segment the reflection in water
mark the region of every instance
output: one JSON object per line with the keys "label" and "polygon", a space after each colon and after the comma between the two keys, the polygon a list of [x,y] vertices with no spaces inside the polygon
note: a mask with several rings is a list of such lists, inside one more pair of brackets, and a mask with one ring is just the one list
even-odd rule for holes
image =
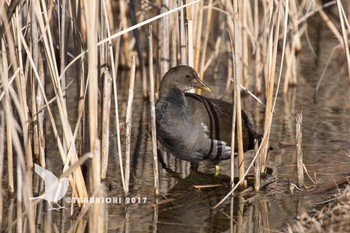
{"label": "reflection in water", "polygon": [[[168,192],[166,200],[159,205],[159,211],[157,229],[161,232],[228,232],[261,232],[255,230],[264,229],[263,233],[269,227],[267,202],[254,195],[244,196],[239,195],[232,197],[216,210],[211,208],[224,197],[229,190],[230,177],[226,175],[215,176],[211,174],[196,172],[192,172],[184,179],[179,180],[177,184]],[[193,187],[206,184],[208,188],[197,189]],[[248,199],[255,199],[255,204],[249,204]]]}

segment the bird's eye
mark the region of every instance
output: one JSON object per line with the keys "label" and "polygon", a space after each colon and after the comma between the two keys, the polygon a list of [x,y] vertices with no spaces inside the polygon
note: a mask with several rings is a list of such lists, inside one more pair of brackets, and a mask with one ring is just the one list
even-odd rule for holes
{"label": "bird's eye", "polygon": [[190,80],[191,79],[191,75],[190,74],[186,74],[185,77],[186,79]]}

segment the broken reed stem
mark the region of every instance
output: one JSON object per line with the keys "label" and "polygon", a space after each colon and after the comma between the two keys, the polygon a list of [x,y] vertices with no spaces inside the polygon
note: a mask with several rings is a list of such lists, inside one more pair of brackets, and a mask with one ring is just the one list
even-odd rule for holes
{"label": "broken reed stem", "polygon": [[110,109],[111,99],[112,83],[112,79],[110,75],[109,71],[107,67],[106,67],[102,69],[103,85],[103,96],[102,117],[102,139],[101,146],[102,144],[101,153],[101,178],[104,179],[106,178],[108,166],[109,145],[109,141],[110,129],[109,131],[110,123]]}
{"label": "broken reed stem", "polygon": [[[148,61],[149,66],[149,70],[150,92],[150,105],[151,127],[152,143],[153,163],[153,168],[154,184],[154,188],[155,196],[158,197],[160,193],[159,188],[159,172],[158,168],[157,149],[157,139],[156,135],[155,104],[155,97],[154,99],[155,94],[154,81],[153,60],[153,52],[152,25],[150,25],[149,28],[149,34],[148,38],[149,42],[149,63]],[[156,202],[158,201],[158,198],[155,198]]]}
{"label": "broken reed stem", "polygon": [[258,151],[259,145],[258,140],[255,139],[254,142],[254,154],[255,154],[259,153],[256,158],[255,162],[254,163],[254,189],[255,191],[259,191],[260,189],[261,182],[260,178],[261,172],[260,164],[261,166],[260,159],[260,153]]}
{"label": "broken reed stem", "polygon": [[242,180],[239,187],[245,188],[247,183],[241,178],[244,177],[244,161],[243,140],[242,121],[241,104],[240,87],[242,76],[242,72],[241,49],[241,30],[239,20],[240,20],[238,6],[238,0],[234,0],[234,27],[235,61],[236,66],[235,69],[235,81],[236,79],[235,86],[236,98],[235,100],[237,112],[236,111],[237,119],[237,129],[236,127],[237,133],[238,163],[239,175],[239,179]]}
{"label": "broken reed stem", "polygon": [[129,191],[130,168],[130,163],[131,143],[130,139],[131,135],[132,117],[132,108],[134,92],[134,85],[135,77],[136,65],[135,56],[132,56],[131,65],[131,74],[130,79],[127,108],[126,115],[126,138],[125,145],[126,143],[125,156],[125,188],[124,193],[125,191],[125,196],[127,196]]}
{"label": "broken reed stem", "polygon": [[297,115],[296,120],[296,147],[297,165],[297,176],[298,180],[297,183],[299,188],[303,188],[304,186],[304,171],[303,156],[302,147],[301,149],[302,141],[302,113],[301,113]]}

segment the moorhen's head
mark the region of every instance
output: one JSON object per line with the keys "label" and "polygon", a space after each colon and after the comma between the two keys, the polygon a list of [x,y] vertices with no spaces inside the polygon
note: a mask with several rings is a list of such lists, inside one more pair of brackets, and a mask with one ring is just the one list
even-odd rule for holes
{"label": "moorhen's head", "polygon": [[185,92],[195,88],[199,88],[206,91],[210,92],[210,91],[209,87],[200,80],[197,73],[192,67],[184,65],[180,65],[172,68],[165,74],[161,82],[160,86],[160,90],[163,91],[170,89],[178,89],[183,92]]}

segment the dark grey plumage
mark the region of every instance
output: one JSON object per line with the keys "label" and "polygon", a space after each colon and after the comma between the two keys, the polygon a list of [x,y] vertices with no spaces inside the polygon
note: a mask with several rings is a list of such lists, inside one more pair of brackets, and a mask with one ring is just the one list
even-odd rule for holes
{"label": "dark grey plumage", "polygon": [[[231,154],[232,105],[224,101],[209,99],[199,95],[185,92],[194,88],[209,89],[199,78],[195,70],[188,66],[177,66],[169,70],[164,76],[160,85],[160,97],[156,105],[156,123],[158,140],[175,156],[183,160],[197,163],[203,160],[210,160],[215,163],[221,160],[229,159]],[[242,110],[243,132],[243,142],[244,152],[254,148],[254,138],[261,138],[253,129],[246,114]],[[235,146],[235,151],[237,150],[237,146]]]}

